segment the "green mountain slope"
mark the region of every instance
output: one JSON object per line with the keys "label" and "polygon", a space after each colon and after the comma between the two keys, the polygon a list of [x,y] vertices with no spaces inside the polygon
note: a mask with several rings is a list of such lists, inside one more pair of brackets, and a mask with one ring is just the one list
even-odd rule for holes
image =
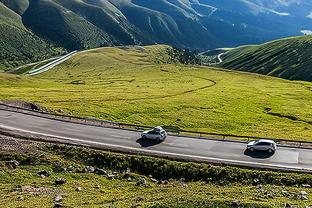
{"label": "green mountain slope", "polygon": [[311,57],[312,53],[312,36],[306,36],[302,37],[299,37],[283,39],[271,42],[261,45],[240,47],[230,51],[223,56],[224,61],[221,66],[229,69],[240,70],[274,76],[292,80],[297,80],[312,81],[312,61]]}
{"label": "green mountain slope", "polygon": [[71,11],[52,1],[48,0],[31,0],[30,5],[26,12],[23,15],[23,21],[25,25],[33,31],[40,36],[50,40],[68,49],[73,50],[73,49],[90,48],[96,47],[102,45],[109,45],[113,42],[110,39],[109,35],[92,24],[85,19],[79,16]]}
{"label": "green mountain slope", "polygon": [[1,2],[13,11],[18,14],[21,15],[26,11],[29,5],[29,1],[27,0],[0,0],[0,2]]}
{"label": "green mountain slope", "polygon": [[37,36],[30,32],[25,28],[19,15],[11,10],[0,2],[0,69],[2,69],[40,60],[62,53],[63,50],[56,48],[50,44],[44,41]]}

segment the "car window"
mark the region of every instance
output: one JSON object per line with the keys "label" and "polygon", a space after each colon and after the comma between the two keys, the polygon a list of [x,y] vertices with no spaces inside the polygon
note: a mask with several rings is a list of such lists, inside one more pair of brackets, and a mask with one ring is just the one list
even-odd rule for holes
{"label": "car window", "polygon": [[153,131],[151,131],[147,134],[151,134],[156,135],[160,133]]}
{"label": "car window", "polygon": [[268,143],[264,142],[260,142],[258,143],[257,144],[257,145],[266,146],[271,145]]}

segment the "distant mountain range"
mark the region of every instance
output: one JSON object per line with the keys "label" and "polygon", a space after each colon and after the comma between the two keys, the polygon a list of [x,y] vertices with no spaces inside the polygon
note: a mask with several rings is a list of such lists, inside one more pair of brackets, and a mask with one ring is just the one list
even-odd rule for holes
{"label": "distant mountain range", "polygon": [[[34,53],[43,56],[60,52],[60,47],[68,50],[83,49],[112,45],[153,44],[169,44],[177,47],[204,50],[220,47],[231,47],[244,44],[259,43],[287,36],[299,35],[303,32],[308,33],[312,30],[312,3],[308,0],[0,0],[0,43],[3,51],[9,51],[18,57],[22,55],[25,60],[37,59],[24,53],[20,54],[19,42],[26,47],[31,46]],[[17,64],[10,60],[5,64]],[[0,61],[6,59],[6,57],[0,57]],[[42,48],[47,50],[42,52]]]}

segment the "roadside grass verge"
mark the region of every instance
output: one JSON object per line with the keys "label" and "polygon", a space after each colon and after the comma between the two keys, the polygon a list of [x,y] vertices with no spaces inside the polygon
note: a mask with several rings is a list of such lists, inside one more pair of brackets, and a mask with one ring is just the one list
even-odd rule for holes
{"label": "roadside grass verge", "polygon": [[216,133],[257,136],[296,140],[312,141],[312,119],[312,84],[308,82],[296,82],[249,73],[228,71],[213,68],[176,64],[163,64],[170,63],[170,58],[164,52],[166,46],[150,46],[143,48],[106,48],[96,49],[79,53],[64,63],[52,70],[34,77],[17,76],[0,73],[0,100],[23,100],[37,103],[55,112],[60,111],[68,114],[86,117],[94,117],[107,120],[151,126],[159,125],[193,131],[204,131]]}
{"label": "roadside grass verge", "polygon": [[[311,175],[305,174],[288,173],[242,169],[223,166],[216,166],[200,163],[188,163],[143,156],[122,154],[61,145],[47,144],[4,137],[0,139],[0,203],[8,207],[53,207],[55,195],[61,195],[63,199],[61,204],[67,207],[179,207],[208,207],[232,207],[237,202],[240,207],[283,207],[287,204],[302,207],[311,205],[311,199],[304,200],[298,196],[299,191],[306,191],[309,195],[312,189],[300,187],[303,182],[312,184]],[[104,170],[109,174],[101,175],[85,171],[87,165]],[[58,186],[53,183],[58,178],[66,178],[66,184]],[[47,177],[40,177],[37,173],[43,170],[51,171],[51,175]],[[14,168],[10,168],[8,161],[16,160],[21,164]],[[47,191],[29,192],[27,187],[40,188]],[[165,181],[167,183],[156,183],[152,180]],[[77,187],[81,187],[81,191],[77,191]],[[115,177],[108,176],[110,174]]]}

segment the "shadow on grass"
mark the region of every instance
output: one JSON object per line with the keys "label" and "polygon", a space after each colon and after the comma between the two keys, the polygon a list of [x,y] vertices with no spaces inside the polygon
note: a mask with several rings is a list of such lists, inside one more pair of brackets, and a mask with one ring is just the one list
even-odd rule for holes
{"label": "shadow on grass", "polygon": [[264,159],[272,157],[274,155],[274,151],[273,153],[269,153],[268,151],[251,151],[246,149],[244,153],[244,155],[254,158],[259,159]]}
{"label": "shadow on grass", "polygon": [[136,141],[139,145],[140,144],[141,147],[148,147],[157,145],[162,143],[164,141],[160,141],[150,140],[141,138]]}

